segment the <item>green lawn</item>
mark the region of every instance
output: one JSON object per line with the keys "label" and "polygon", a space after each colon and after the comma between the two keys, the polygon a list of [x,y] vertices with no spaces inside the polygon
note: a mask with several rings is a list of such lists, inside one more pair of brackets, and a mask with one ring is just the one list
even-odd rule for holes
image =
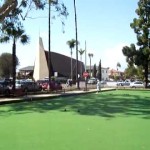
{"label": "green lawn", "polygon": [[115,91],[104,92],[97,94],[90,94],[77,96],[63,97],[49,100],[45,100],[5,105],[0,105],[0,149],[3,150],[148,150],[150,146],[150,91],[140,91],[119,90]]}

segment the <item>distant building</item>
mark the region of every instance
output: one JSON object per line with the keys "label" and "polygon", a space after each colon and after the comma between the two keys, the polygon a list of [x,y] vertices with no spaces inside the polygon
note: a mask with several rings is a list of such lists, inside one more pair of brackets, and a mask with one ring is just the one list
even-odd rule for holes
{"label": "distant building", "polygon": [[123,77],[123,75],[124,73],[120,71],[114,69],[110,69],[108,72],[109,77],[114,77],[112,78],[117,77]]}
{"label": "distant building", "polygon": [[[107,68],[102,67],[101,69],[102,79],[103,80],[109,80],[109,74],[108,76],[109,70],[108,66]],[[86,66],[87,72],[90,72],[90,66]],[[93,72],[93,67],[95,66],[91,66],[91,72]],[[98,70],[98,66],[97,65],[96,70]]]}
{"label": "distant building", "polygon": [[[70,78],[71,72],[71,58],[67,56],[53,52],[50,53],[51,57],[51,64],[50,68],[49,68],[48,67],[48,51],[45,50],[43,45],[42,38],[39,38],[39,50],[37,51],[36,58],[34,66],[33,77],[35,80],[44,79],[44,78],[49,76],[49,70],[50,69],[51,75],[53,75],[57,74],[58,76]],[[72,57],[72,63],[73,77],[75,80],[76,76],[76,59],[73,59]],[[78,62],[78,73],[81,74],[82,74],[81,70],[84,70],[84,66],[83,62],[79,61]],[[83,69],[80,68],[82,67]]]}
{"label": "distant building", "polygon": [[18,75],[23,78],[27,78],[31,76],[33,76],[33,74],[34,66],[29,66],[19,69],[19,71]]}

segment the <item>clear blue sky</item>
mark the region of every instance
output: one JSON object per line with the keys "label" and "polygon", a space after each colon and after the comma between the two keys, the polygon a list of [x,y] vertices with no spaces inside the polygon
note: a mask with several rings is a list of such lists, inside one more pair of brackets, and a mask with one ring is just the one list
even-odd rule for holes
{"label": "clear blue sky", "polygon": [[[87,54],[93,52],[92,65],[96,64],[98,66],[100,58],[102,62],[102,67],[108,67],[116,69],[117,62],[120,62],[121,66],[120,70],[124,70],[126,67],[125,57],[122,54],[122,47],[126,45],[130,45],[132,43],[136,43],[136,36],[134,32],[130,27],[130,24],[136,16],[135,12],[137,5],[138,0],[80,0],[76,0],[77,13],[78,29],[78,41],[80,42],[79,49],[81,48],[84,49],[85,45],[85,39],[87,44]],[[30,12],[29,17],[37,17],[41,16],[43,18],[33,19],[26,19],[24,23],[25,28],[26,32],[30,37],[30,42],[28,45],[22,46],[18,41],[17,46],[17,57],[19,58],[20,64],[19,68],[34,65],[35,58],[38,47],[38,40],[40,35],[42,37],[45,49],[48,50],[48,11],[47,9],[43,11],[34,11]],[[73,0],[60,0],[59,2],[63,1],[68,9],[69,15],[65,22],[65,28],[64,26],[65,33],[62,32],[62,27],[61,22],[59,18],[52,20],[51,29],[51,50],[65,55],[70,56],[70,50],[66,42],[73,38],[75,39],[74,11],[73,6]],[[12,43],[7,44],[0,44],[0,54],[4,52],[12,52]],[[73,52],[74,59],[76,56],[75,49]],[[89,59],[87,55],[87,65],[89,65]],[[52,10],[52,16],[57,14]],[[83,56],[83,62],[85,57]]]}

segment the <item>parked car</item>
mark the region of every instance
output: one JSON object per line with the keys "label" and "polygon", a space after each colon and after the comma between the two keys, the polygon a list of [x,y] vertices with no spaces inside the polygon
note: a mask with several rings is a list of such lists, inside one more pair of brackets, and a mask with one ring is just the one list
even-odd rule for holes
{"label": "parked car", "polygon": [[150,83],[148,83],[147,87],[150,88]]}
{"label": "parked car", "polygon": [[42,86],[36,82],[32,81],[24,80],[16,80],[16,88],[20,88],[21,87],[22,88],[24,92],[30,92],[41,91],[42,90]]}
{"label": "parked car", "polygon": [[107,84],[107,83],[104,79],[103,81],[102,79],[101,84]]}
{"label": "parked car", "polygon": [[[62,86],[59,82],[51,81],[50,84],[50,89],[51,91],[58,90],[62,90]],[[49,88],[49,81],[45,81],[42,85],[42,89],[44,90],[48,90]]]}
{"label": "parked car", "polygon": [[131,88],[144,88],[144,83],[141,81],[134,81],[136,82],[132,82],[130,85]]}
{"label": "parked car", "polygon": [[0,95],[9,96],[10,96],[11,92],[11,87],[10,89],[9,85],[6,85],[5,82],[0,81]]}
{"label": "parked car", "polygon": [[130,86],[130,82],[131,84],[130,80],[124,80],[126,81],[121,80],[116,82],[118,83],[115,85],[120,86]]}
{"label": "parked car", "polygon": [[64,84],[67,82],[67,78],[65,77],[57,77],[56,76],[55,81],[59,83],[64,83]]}
{"label": "parked car", "polygon": [[90,84],[96,84],[97,83],[97,79],[95,78],[92,78],[88,79],[87,83]]}

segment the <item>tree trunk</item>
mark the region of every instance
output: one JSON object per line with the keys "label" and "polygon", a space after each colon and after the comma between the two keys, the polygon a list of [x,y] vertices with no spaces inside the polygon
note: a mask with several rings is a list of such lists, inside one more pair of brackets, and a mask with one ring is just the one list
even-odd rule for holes
{"label": "tree trunk", "polygon": [[149,62],[147,58],[146,64],[144,70],[145,70],[144,74],[145,82],[145,88],[147,88],[148,84],[148,62]]}
{"label": "tree trunk", "polygon": [[91,76],[91,56],[90,58],[90,78]]}
{"label": "tree trunk", "polygon": [[13,41],[12,54],[12,60],[13,68],[12,66],[13,70],[12,68],[13,82],[13,92],[15,92],[16,86],[15,87],[16,77],[16,44],[15,37]]}
{"label": "tree trunk", "polygon": [[73,75],[72,68],[72,48],[71,50],[71,79],[73,79]]}
{"label": "tree trunk", "polygon": [[79,89],[80,88],[79,85],[78,72],[78,39],[77,26],[77,20],[76,7],[76,1],[74,0],[74,6],[75,20],[75,31],[76,35],[75,33],[76,37],[76,76],[77,88]]}

